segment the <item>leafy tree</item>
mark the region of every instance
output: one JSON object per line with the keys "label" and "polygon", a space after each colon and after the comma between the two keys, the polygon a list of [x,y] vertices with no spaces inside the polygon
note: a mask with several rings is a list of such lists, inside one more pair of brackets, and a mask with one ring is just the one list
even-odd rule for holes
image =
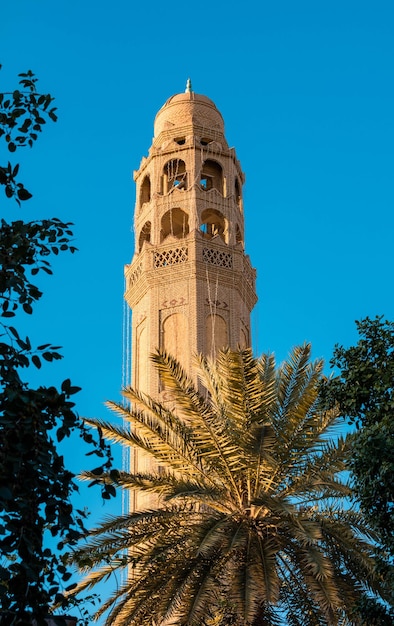
{"label": "leafy tree", "polygon": [[249,350],[221,352],[215,364],[201,356],[198,361],[199,386],[194,385],[174,359],[159,351],[153,358],[166,391],[172,394],[172,401],[163,404],[129,387],[123,392],[131,407],[112,402],[108,406],[130,424],[131,428],[91,419],[87,422],[101,431],[104,436],[154,460],[153,470],[135,474],[123,471],[85,472],[85,479],[146,496],[145,505],[121,516],[108,518],[90,533],[90,539],[74,552],[73,559],[87,575],[75,592],[89,589],[115,572],[127,574],[123,583],[99,609],[96,618],[108,611],[107,623],[119,626],[149,624],[265,626],[285,623],[292,626],[361,624],[356,606],[368,596],[385,598],[389,594],[375,569],[373,535],[360,512],[349,507],[350,488],[344,472],[353,436],[333,436],[338,425],[338,411],[320,409],[318,392],[322,373],[323,361],[310,362],[310,345],[294,349],[287,362],[277,369],[272,355],[255,360]]}
{"label": "leafy tree", "polygon": [[382,545],[394,557],[394,365],[394,323],[377,316],[373,321],[368,317],[356,323],[360,338],[356,346],[348,348],[336,345],[331,365],[340,369],[340,375],[328,381],[324,390],[327,401],[331,404],[338,403],[341,414],[351,423],[356,423],[357,433],[353,445],[351,467],[353,472],[355,493],[370,523],[379,534]]}
{"label": "leafy tree", "polygon": [[[1,624],[21,624],[34,619],[37,624],[43,623],[55,600],[64,608],[68,605],[62,591],[71,577],[64,554],[84,533],[84,511],[73,511],[70,496],[77,488],[74,476],[65,466],[56,444],[76,430],[93,447],[90,453],[103,457],[109,453],[102,439],[96,442],[75,411],[72,397],[79,389],[66,379],[59,388],[40,386],[33,390],[22,377],[22,371],[32,366],[40,368],[43,360],[50,362],[61,358],[57,346],[43,344],[34,349],[28,337],[22,337],[15,324],[18,314],[32,314],[34,305],[42,296],[41,290],[32,281],[39,272],[52,273],[49,257],[62,251],[73,251],[71,225],[55,218],[29,222],[19,220],[8,223],[2,219],[0,230],[0,292],[2,296],[0,331],[0,509],[1,516],[0,545],[2,559],[0,567]],[[20,88],[10,93],[0,93],[0,137],[4,140],[9,153],[13,154],[17,149],[33,145],[47,120],[57,121],[52,96],[37,93],[35,76],[30,71],[20,75]],[[7,198],[16,200],[19,205],[33,196],[18,179],[19,165],[8,162],[0,166],[0,182]],[[50,535],[57,549],[51,549],[45,540],[45,534]]]}
{"label": "leafy tree", "polygon": [[[29,71],[19,75],[20,79],[19,84],[21,88],[10,92],[0,93],[0,137],[4,139],[10,153],[14,153],[18,148],[27,146],[32,147],[43,127],[49,119],[55,122],[57,119],[56,108],[52,107],[53,97],[49,94],[38,94],[36,86],[37,78]],[[19,164],[12,164],[8,161],[7,165],[0,166],[0,184],[5,186],[5,193],[8,198],[14,197],[19,205],[33,196],[17,179],[19,171]]]}

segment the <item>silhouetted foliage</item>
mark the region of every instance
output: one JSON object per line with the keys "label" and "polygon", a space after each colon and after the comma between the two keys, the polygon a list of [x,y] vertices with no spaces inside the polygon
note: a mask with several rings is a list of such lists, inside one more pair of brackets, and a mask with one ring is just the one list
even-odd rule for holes
{"label": "silhouetted foliage", "polygon": [[[85,442],[93,446],[88,454],[95,454],[102,458],[103,467],[110,468],[109,450],[101,437],[95,440],[76,412],[72,397],[81,389],[66,379],[59,388],[40,386],[33,390],[21,375],[31,366],[40,369],[43,361],[50,362],[62,358],[58,347],[45,343],[34,349],[30,340],[18,331],[16,313],[32,315],[34,304],[42,297],[42,292],[32,280],[40,272],[52,274],[49,257],[64,251],[73,251],[71,224],[53,218],[30,222],[19,220],[9,223],[1,219],[0,236],[0,293],[2,297],[0,331],[0,510],[1,516],[0,547],[2,558],[0,569],[0,590],[1,624],[22,624],[33,619],[41,625],[56,601],[63,609],[69,605],[62,593],[72,577],[66,563],[65,552],[85,533],[84,524],[85,512],[73,509],[69,496],[78,489],[73,475],[65,466],[57,444],[76,430]],[[30,71],[20,75],[19,88],[11,93],[0,93],[0,136],[5,142],[8,152],[13,154],[20,148],[33,146],[47,120],[57,121],[52,96],[37,93],[35,76]],[[19,165],[8,162],[0,167],[0,183],[4,188],[6,197],[15,200],[19,205],[33,196],[18,179]],[[45,535],[53,537],[49,548]],[[105,490],[104,497],[110,497]]]}
{"label": "silhouetted foliage", "polygon": [[383,545],[394,557],[394,362],[394,323],[377,317],[373,320],[367,318],[356,323],[360,337],[357,345],[347,348],[336,345],[331,365],[340,369],[339,376],[328,381],[325,392],[328,403],[338,403],[342,415],[351,423],[355,423],[357,428],[357,436],[354,443],[351,467],[354,475],[354,487],[362,508],[373,526],[379,533]]}
{"label": "silhouetted foliage", "polygon": [[[331,366],[340,369],[340,375],[327,381],[322,389],[322,396],[329,407],[337,404],[343,417],[350,423],[356,425],[357,430],[353,442],[350,466],[353,476],[353,489],[355,496],[371,526],[378,533],[379,545],[376,549],[379,574],[389,588],[394,588],[394,579],[392,561],[394,554],[394,357],[394,323],[386,320],[379,316],[374,319],[366,318],[356,323],[360,338],[356,345],[348,348],[339,345],[335,346]],[[377,603],[366,596],[357,608],[361,626],[388,626],[394,624],[394,610]]]}

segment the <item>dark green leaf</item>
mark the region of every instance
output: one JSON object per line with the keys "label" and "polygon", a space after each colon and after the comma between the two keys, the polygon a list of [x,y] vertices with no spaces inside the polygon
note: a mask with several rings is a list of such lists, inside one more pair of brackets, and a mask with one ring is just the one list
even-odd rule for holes
{"label": "dark green leaf", "polygon": [[0,500],[11,500],[13,497],[12,491],[6,486],[2,486],[1,488],[0,486]]}
{"label": "dark green leaf", "polygon": [[23,187],[21,188],[19,188],[17,192],[18,198],[23,201],[25,201],[31,198],[32,196],[32,195],[28,190]]}
{"label": "dark green leaf", "polygon": [[17,331],[14,327],[9,326],[8,328],[10,332],[14,335],[14,337],[18,339],[19,337],[19,335]]}
{"label": "dark green leaf", "polygon": [[103,474],[104,472],[103,468],[101,466],[96,468],[92,470],[91,469],[91,473],[96,476],[99,476]]}
{"label": "dark green leaf", "polygon": [[32,361],[35,366],[39,369],[41,368],[41,362],[40,358],[36,355],[33,355],[32,357]]}

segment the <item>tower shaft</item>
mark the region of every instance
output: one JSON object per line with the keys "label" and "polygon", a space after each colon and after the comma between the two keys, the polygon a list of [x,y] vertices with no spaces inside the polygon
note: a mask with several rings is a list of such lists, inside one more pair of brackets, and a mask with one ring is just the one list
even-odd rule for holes
{"label": "tower shaft", "polygon": [[244,224],[242,194],[244,176],[233,148],[229,148],[224,135],[223,118],[212,101],[191,91],[171,97],[156,115],[153,142],[147,158],[143,158],[139,168],[134,174],[137,190],[135,213],[135,253],[130,265],[126,266],[126,300],[132,311],[132,385],[158,399],[165,400],[165,390],[161,390],[159,378],[150,361],[150,354],[158,348],[165,349],[179,360],[190,376],[194,377],[192,357],[198,352],[212,357],[223,347],[249,346],[251,341],[250,314],[257,299],[255,291],[255,272],[244,250]]}

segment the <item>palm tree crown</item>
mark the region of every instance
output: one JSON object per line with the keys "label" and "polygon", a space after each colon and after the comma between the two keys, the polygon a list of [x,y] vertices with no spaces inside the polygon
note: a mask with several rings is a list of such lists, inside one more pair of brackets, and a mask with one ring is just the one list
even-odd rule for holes
{"label": "palm tree crown", "polygon": [[273,355],[254,359],[250,350],[222,351],[215,362],[198,357],[198,384],[194,384],[170,355],[159,352],[152,357],[159,371],[162,384],[174,400],[162,404],[129,387],[124,392],[130,407],[111,402],[107,404],[128,423],[121,427],[99,420],[86,420],[109,439],[138,449],[155,460],[155,468],[143,474],[116,471],[98,476],[87,471],[83,478],[110,483],[119,488],[151,495],[147,508],[104,520],[74,556],[82,571],[89,572],[77,591],[92,587],[113,571],[125,570],[125,581],[99,609],[97,616],[109,611],[106,623],[126,626],[154,624],[203,625],[274,625],[305,626],[354,624],[349,615],[357,600],[367,593],[381,594],[373,557],[373,538],[360,513],[349,506],[350,491],[345,472],[351,437],[334,436],[338,421],[337,411],[320,409],[318,390],[322,374],[323,361],[310,362],[310,345],[295,348],[287,361],[277,370]]}

